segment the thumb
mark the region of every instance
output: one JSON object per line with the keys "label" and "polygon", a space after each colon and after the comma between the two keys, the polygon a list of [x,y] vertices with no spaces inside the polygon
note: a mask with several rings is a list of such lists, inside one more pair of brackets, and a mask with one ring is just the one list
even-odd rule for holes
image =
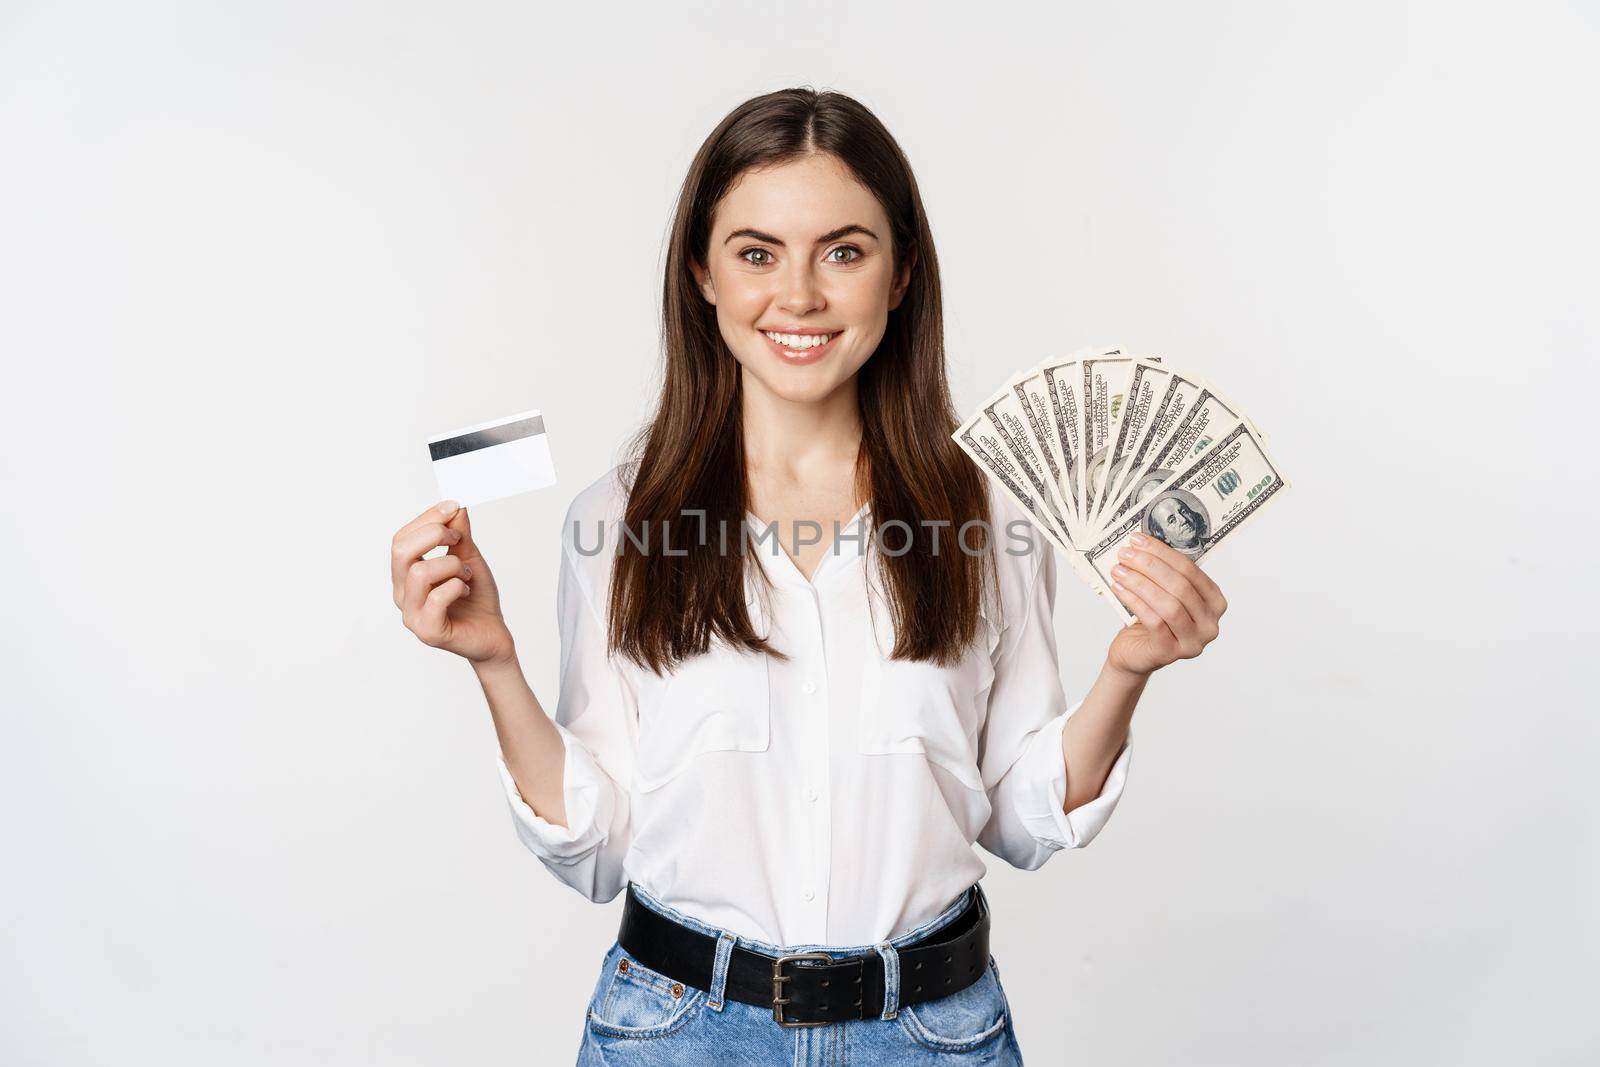
{"label": "thumb", "polygon": [[467,509],[463,507],[458,509],[450,519],[446,521],[445,526],[462,534],[462,540],[448,549],[448,553],[466,557],[476,557],[480,554],[472,536],[471,525]]}

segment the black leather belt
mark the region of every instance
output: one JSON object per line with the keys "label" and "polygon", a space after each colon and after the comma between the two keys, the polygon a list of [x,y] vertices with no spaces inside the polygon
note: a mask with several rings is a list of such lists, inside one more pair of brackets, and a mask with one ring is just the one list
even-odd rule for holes
{"label": "black leather belt", "polygon": [[[876,952],[836,961],[825,952],[791,954],[777,957],[734,945],[725,986],[726,998],[771,1009],[775,1020],[783,1026],[807,1026],[880,1017],[884,1007],[885,976],[883,958]],[[990,915],[984,897],[975,886],[967,891],[967,903],[958,917],[923,940],[898,948],[901,1006],[935,999],[955,992],[979,980],[989,964]],[[709,991],[719,939],[673,921],[639,901],[629,883],[618,940],[641,964],[684,984]]]}

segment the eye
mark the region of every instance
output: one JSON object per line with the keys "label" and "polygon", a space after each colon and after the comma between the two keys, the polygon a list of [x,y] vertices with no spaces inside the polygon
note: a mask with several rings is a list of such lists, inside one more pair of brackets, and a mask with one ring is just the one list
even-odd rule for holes
{"label": "eye", "polygon": [[[769,265],[772,259],[772,255],[768,250],[761,248],[750,248],[739,253],[740,257],[745,259],[753,265],[760,266]],[[762,256],[767,258],[759,260],[749,258],[752,256]]]}
{"label": "eye", "polygon": [[[827,254],[830,262],[841,264],[851,263],[862,257],[863,253],[858,247],[851,245],[840,245],[830,250]],[[849,258],[831,258],[840,252],[850,253]]]}

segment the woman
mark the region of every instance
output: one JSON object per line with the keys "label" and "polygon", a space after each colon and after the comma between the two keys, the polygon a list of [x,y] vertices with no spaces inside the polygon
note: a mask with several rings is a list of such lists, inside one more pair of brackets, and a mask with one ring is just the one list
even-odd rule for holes
{"label": "woman", "polygon": [[560,578],[561,688],[553,721],[525,683],[489,567],[473,540],[467,512],[446,501],[409,523],[394,539],[395,600],[420,640],[471,660],[487,697],[501,746],[500,769],[521,840],[562,880],[596,902],[627,892],[618,939],[605,955],[587,1015],[578,1063],[799,1062],[800,1055],[866,1062],[1021,1062],[1015,1030],[988,942],[989,913],[974,842],[1019,868],[1036,869],[1058,849],[1086,846],[1113,811],[1127,774],[1130,718],[1150,673],[1214,639],[1225,602],[1216,585],[1178,551],[1148,540],[1119,568],[1117,592],[1140,622],[1119,632],[1088,695],[1068,708],[1058,674],[1053,623],[1055,556],[950,440],[956,422],[945,375],[937,256],[913,176],[896,142],[872,114],[848,96],[794,89],[753,98],[728,115],[699,150],[680,193],[665,270],[663,391],[630,459],[579,493],[565,520]]}

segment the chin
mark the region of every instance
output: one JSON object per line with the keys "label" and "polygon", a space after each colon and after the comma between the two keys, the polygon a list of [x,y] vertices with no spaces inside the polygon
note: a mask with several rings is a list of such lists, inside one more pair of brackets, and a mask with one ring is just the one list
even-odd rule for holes
{"label": "chin", "polygon": [[747,384],[753,381],[767,394],[791,403],[802,403],[818,401],[830,395],[854,373],[856,368],[846,366],[849,350],[831,352],[813,361],[792,361],[770,350],[763,339],[763,346],[756,351],[734,350],[735,358],[739,363]]}
{"label": "chin", "polygon": [[790,403],[808,403],[820,401],[836,390],[840,382],[833,373],[826,371],[817,374],[801,372],[803,368],[796,368],[774,376],[749,371],[748,366],[745,372],[758,381],[763,390],[777,398]]}

